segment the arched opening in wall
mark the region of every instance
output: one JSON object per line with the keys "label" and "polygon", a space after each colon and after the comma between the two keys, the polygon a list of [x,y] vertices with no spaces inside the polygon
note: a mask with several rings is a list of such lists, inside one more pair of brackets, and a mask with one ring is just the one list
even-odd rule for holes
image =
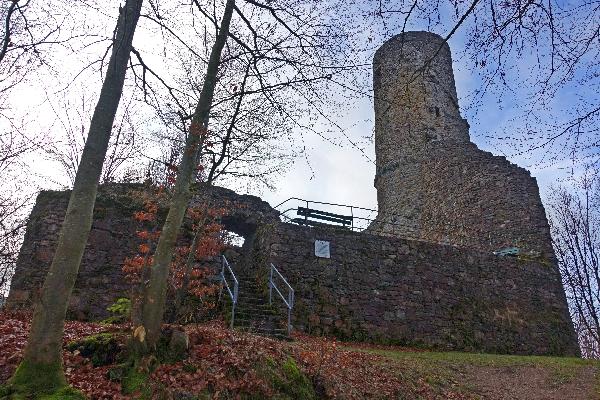
{"label": "arched opening in wall", "polygon": [[242,248],[245,242],[245,237],[234,232],[233,231],[225,230],[225,232],[226,242],[232,246]]}
{"label": "arched opening in wall", "polygon": [[247,216],[239,213],[223,216],[221,221],[224,231],[227,236],[228,247],[223,253],[236,270],[243,267],[248,254],[251,249],[253,240],[257,227],[256,222]]}

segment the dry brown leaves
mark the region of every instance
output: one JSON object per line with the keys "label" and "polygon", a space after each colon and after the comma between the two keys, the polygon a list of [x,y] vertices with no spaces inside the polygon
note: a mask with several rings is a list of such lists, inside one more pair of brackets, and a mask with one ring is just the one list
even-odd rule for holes
{"label": "dry brown leaves", "polygon": [[207,324],[186,326],[186,331],[190,338],[190,355],[185,361],[174,364],[159,366],[152,376],[154,380],[161,382],[170,388],[173,392],[198,393],[207,390],[214,394],[214,398],[227,397],[235,397],[245,394],[253,394],[263,396],[268,399],[272,394],[271,386],[255,367],[265,365],[266,360],[285,360],[287,356],[280,342],[272,339],[227,330],[221,322],[214,322]]}
{"label": "dry brown leaves", "polygon": [[[182,393],[195,394],[205,391],[213,394],[214,398],[236,398],[248,393],[268,399],[273,393],[272,383],[265,380],[265,375],[261,369],[270,362],[281,364],[291,356],[295,358],[301,370],[312,380],[320,398],[343,399],[417,398],[428,399],[465,399],[462,395],[449,389],[432,388],[423,378],[409,378],[399,361],[393,361],[383,356],[345,347],[335,340],[305,335],[295,335],[293,343],[228,330],[221,321],[197,325],[189,325],[185,328],[190,338],[190,353],[188,358],[182,362],[161,365],[152,373],[153,386],[163,384],[170,394]],[[129,399],[133,397],[121,395],[120,384],[107,380],[107,371],[113,366],[93,367],[89,361],[66,350],[64,354],[65,371],[70,384],[82,391],[91,399]],[[0,316],[0,383],[9,378],[20,361],[27,337],[30,318],[28,314],[2,312]],[[109,327],[92,323],[68,322],[65,328],[65,344],[73,340],[109,330],[128,331],[126,326]],[[365,348],[382,346],[361,345]]]}
{"label": "dry brown leaves", "polygon": [[[131,398],[121,394],[120,384],[109,381],[106,377],[109,366],[94,368],[89,360],[65,350],[63,354],[65,373],[70,384],[77,389],[81,390],[87,397],[93,400],[113,399],[118,400]],[[31,317],[29,313],[0,311],[0,383],[5,382],[12,374],[21,360],[28,336]],[[74,340],[83,338],[87,336],[103,332],[118,330],[124,328],[117,326],[108,326],[90,323],[70,321],[65,324],[64,345]]]}

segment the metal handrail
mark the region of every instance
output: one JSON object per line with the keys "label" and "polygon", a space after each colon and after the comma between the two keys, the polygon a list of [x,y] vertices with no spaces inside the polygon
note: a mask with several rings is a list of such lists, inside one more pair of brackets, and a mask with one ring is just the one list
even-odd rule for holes
{"label": "metal handrail", "polygon": [[335,206],[343,207],[362,210],[368,211],[372,211],[377,212],[377,210],[368,208],[351,205],[325,202],[316,201],[312,200],[308,200],[300,198],[294,197],[292,197],[287,199],[272,208],[276,209],[280,206],[292,200],[296,200],[309,203],[328,205]]}
{"label": "metal handrail", "polygon": [[[372,213],[376,213],[377,210],[368,208],[351,205],[318,201],[308,200],[296,197],[292,197],[285,200],[274,207],[276,210],[280,210],[280,207],[287,203],[297,201],[305,204],[306,208],[310,208],[310,204],[322,205],[346,208],[349,212],[348,217],[351,217],[350,228],[352,230],[361,230],[365,228],[362,228],[357,227],[353,224],[355,220],[360,220],[369,221],[372,219],[361,217],[356,215],[355,211],[360,211]],[[284,218],[288,218],[287,213],[291,211],[295,211],[297,207],[293,207],[279,212],[280,216]],[[305,216],[304,220],[308,220],[308,217]]]}
{"label": "metal handrail", "polygon": [[[274,288],[288,308],[288,322],[287,326],[288,334],[290,336],[292,327],[291,324],[291,312],[293,308],[294,302],[294,290],[291,286],[283,276],[271,262],[270,266],[269,287],[269,304],[272,305],[272,291]],[[273,280],[274,272],[279,277],[288,288],[288,293],[287,300],[281,292],[275,283],[274,278]]]}
{"label": "metal handrail", "polygon": [[[398,217],[399,214],[379,212],[374,209],[350,205],[308,200],[295,197],[290,197],[273,208],[279,209],[279,207],[291,201],[298,201],[304,203],[308,209],[310,204],[321,204],[347,208],[352,218],[352,225],[346,228],[356,232],[365,231],[375,233],[389,234],[400,233],[402,237],[412,240],[428,242],[436,242],[442,244],[449,244],[448,240],[440,240],[436,241],[411,233],[411,226],[400,222],[392,222],[386,219],[389,217]],[[297,210],[297,207],[291,207],[279,212],[279,216],[284,222],[299,223],[286,214]],[[461,244],[468,245],[467,241],[481,242],[481,236],[476,236],[460,233],[457,239],[461,239]],[[378,218],[371,218],[358,215],[354,212],[357,210],[372,212],[378,212],[378,216]],[[445,227],[453,227],[454,225],[446,222]],[[329,224],[329,225],[342,227],[342,225]],[[453,244],[460,245],[459,243],[453,242]],[[489,239],[491,243],[491,237]]]}
{"label": "metal handrail", "polygon": [[[232,301],[232,312],[230,326],[233,330],[235,314],[235,309],[238,299],[239,283],[225,256],[223,254],[221,262],[222,264],[221,275],[220,273],[222,286],[221,287],[221,293],[224,286],[229,294]],[[233,279],[234,283],[233,292],[232,292],[225,276],[225,271],[226,267]]]}

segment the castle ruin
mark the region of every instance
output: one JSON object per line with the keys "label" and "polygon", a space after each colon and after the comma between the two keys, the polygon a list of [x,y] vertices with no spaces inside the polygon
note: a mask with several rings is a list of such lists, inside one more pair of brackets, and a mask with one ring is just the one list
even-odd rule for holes
{"label": "castle ruin", "polygon": [[516,247],[525,252],[553,259],[550,232],[536,181],[527,170],[510,163],[506,159],[478,149],[469,139],[469,124],[460,115],[449,46],[437,35],[427,32],[408,32],[392,38],[377,50],[373,61],[375,122],[376,168],[375,184],[378,196],[378,217],[372,229],[402,236],[493,251],[509,247]]}
{"label": "castle ruin", "polygon": [[[309,226],[283,222],[278,212],[255,196],[241,196],[224,188],[202,187],[191,202],[209,201],[214,205],[233,203],[223,221],[226,228],[246,238],[232,269],[266,286],[269,264],[274,263],[296,291],[291,323],[295,329],[315,334],[333,335],[343,339],[424,346],[450,350],[464,350],[519,354],[578,355],[579,350],[550,240],[549,228],[534,177],[502,158],[480,150],[469,140],[468,125],[459,112],[449,47],[439,36],[425,32],[408,32],[390,39],[376,52],[373,65],[375,97],[378,215],[367,230],[357,233],[345,227],[320,224]],[[135,252],[136,242],[132,213],[137,207],[130,192],[141,189],[124,184],[101,187],[95,209],[94,221],[69,309],[71,318],[94,319],[106,317],[106,306],[129,293],[121,268],[124,258]],[[30,218],[7,303],[12,307],[32,305],[52,258],[70,192],[41,192]],[[493,251],[514,246],[524,251],[514,256],[497,256]],[[316,251],[317,242],[329,246],[326,258]]]}

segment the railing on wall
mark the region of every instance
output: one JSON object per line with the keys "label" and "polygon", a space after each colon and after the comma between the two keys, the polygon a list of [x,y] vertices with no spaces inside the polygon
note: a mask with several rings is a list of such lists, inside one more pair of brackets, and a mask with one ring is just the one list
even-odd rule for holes
{"label": "railing on wall", "polygon": [[[317,221],[310,221],[310,214],[305,213],[307,209],[323,215],[325,220],[348,228],[355,231],[361,231],[367,228],[374,220],[378,210],[363,207],[326,202],[314,201],[292,197],[273,207],[280,212],[280,216],[287,221],[302,224],[302,220],[306,224]],[[293,219],[292,212],[296,213],[297,217]],[[331,219],[326,217],[332,217]]]}
{"label": "railing on wall", "polygon": [[[482,235],[474,236],[462,231],[464,227],[446,222],[440,222],[442,229],[451,233],[449,237],[438,232],[415,233],[415,227],[405,222],[403,217],[396,214],[378,212],[378,210],[357,206],[325,202],[315,201],[292,197],[274,207],[279,213],[280,218],[285,222],[301,225],[309,225],[313,226],[324,225],[333,226],[358,232],[367,230],[373,233],[379,233],[387,235],[397,235],[406,239],[446,244],[471,246],[486,242],[492,243],[492,238],[488,233],[487,237]],[[512,246],[510,243],[505,246]]]}
{"label": "railing on wall", "polygon": [[[288,335],[290,335],[292,327],[291,324],[291,313],[293,308],[294,302],[294,290],[291,286],[283,276],[271,262],[270,266],[269,285],[269,304],[272,305],[272,293],[274,289],[283,301],[287,307],[288,311],[288,316],[287,327]],[[288,295],[286,300],[286,298],[279,289],[275,282],[274,277],[276,277],[280,279],[288,289]]]}
{"label": "railing on wall", "polygon": [[[221,292],[219,297],[221,297],[223,287],[225,287],[232,301],[232,311],[231,316],[230,327],[233,328],[234,324],[235,314],[235,310],[238,299],[239,284],[237,279],[225,256],[222,254],[221,263],[222,265],[220,277],[221,277]],[[233,281],[233,291],[232,291],[228,282],[227,283],[226,274],[227,273],[232,277]]]}

